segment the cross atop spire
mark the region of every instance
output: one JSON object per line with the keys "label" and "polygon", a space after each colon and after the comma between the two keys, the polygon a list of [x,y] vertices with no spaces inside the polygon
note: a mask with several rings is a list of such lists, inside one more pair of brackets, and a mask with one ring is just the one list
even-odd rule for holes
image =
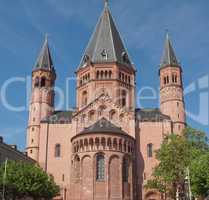
{"label": "cross atop spire", "polygon": [[109,0],[104,0],[105,7],[108,7]]}
{"label": "cross atop spire", "polygon": [[166,38],[163,54],[161,60],[161,62],[160,66],[163,67],[168,65],[173,66],[173,65],[175,66],[179,66],[179,63],[176,56],[173,48],[172,45],[169,35],[168,30],[166,30]]}

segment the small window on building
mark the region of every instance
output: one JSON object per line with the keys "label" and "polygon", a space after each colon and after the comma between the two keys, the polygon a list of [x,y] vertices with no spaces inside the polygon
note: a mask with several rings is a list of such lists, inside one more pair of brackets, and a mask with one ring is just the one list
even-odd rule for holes
{"label": "small window on building", "polygon": [[87,100],[88,102],[87,95],[87,91],[84,91],[82,94],[82,104],[83,106],[87,105]]}
{"label": "small window on building", "polygon": [[127,94],[125,90],[122,90],[121,104],[123,107],[126,106],[126,102]]}
{"label": "small window on building", "polygon": [[105,78],[104,77],[104,72],[102,70],[100,75],[101,79]]}
{"label": "small window on building", "polygon": [[108,78],[108,71],[105,71],[105,78]]}
{"label": "small window on building", "polygon": [[43,77],[41,79],[41,87],[45,87],[46,85],[46,79],[47,78]]}
{"label": "small window on building", "polygon": [[65,181],[65,177],[63,173],[62,175],[62,181],[64,182]]}
{"label": "small window on building", "polygon": [[163,81],[164,79],[164,86],[167,82],[166,77],[164,77]]}
{"label": "small window on building", "polygon": [[177,79],[178,81],[177,76],[177,75],[175,75],[175,83],[177,83]]}
{"label": "small window on building", "polygon": [[131,79],[129,75],[128,77],[128,83],[130,84],[131,83]]}
{"label": "small window on building", "polygon": [[119,72],[119,77],[120,81],[122,78],[122,74],[123,73]]}
{"label": "small window on building", "polygon": [[108,50],[104,49],[103,50],[101,53],[102,57],[107,60],[108,56],[107,51]]}
{"label": "small window on building", "polygon": [[104,181],[105,175],[105,168],[104,155],[100,155],[102,154],[98,155],[97,154],[96,161],[96,180],[99,181]]}
{"label": "small window on building", "polygon": [[128,158],[124,158],[123,161],[123,182],[128,182],[129,176],[129,162]]}
{"label": "small window on building", "polygon": [[33,152],[33,150],[30,150],[30,154],[34,153]]}
{"label": "small window on building", "polygon": [[32,131],[34,131],[35,130],[33,126]]}
{"label": "small window on building", "polygon": [[109,78],[112,78],[112,71],[109,71]]}
{"label": "small window on building", "polygon": [[35,122],[35,118],[33,118],[33,122]]}
{"label": "small window on building", "polygon": [[153,144],[151,143],[147,145],[147,153],[148,157],[153,157]]}
{"label": "small window on building", "polygon": [[98,70],[96,73],[96,78],[99,79],[99,76],[100,72]]}
{"label": "small window on building", "polygon": [[32,145],[34,141],[34,140],[32,138],[31,143]]}
{"label": "small window on building", "polygon": [[55,157],[60,157],[61,155],[61,145],[60,144],[56,144],[55,147]]}
{"label": "small window on building", "polygon": [[124,77],[125,79],[123,72],[122,74],[122,81],[124,81]]}

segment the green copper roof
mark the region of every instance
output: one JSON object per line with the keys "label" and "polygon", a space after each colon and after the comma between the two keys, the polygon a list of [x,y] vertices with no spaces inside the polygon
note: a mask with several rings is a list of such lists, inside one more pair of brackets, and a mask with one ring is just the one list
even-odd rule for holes
{"label": "green copper roof", "polygon": [[47,37],[46,37],[40,53],[37,60],[35,65],[34,67],[35,71],[37,69],[54,70],[52,59],[50,51],[48,44],[48,42]]}
{"label": "green copper roof", "polygon": [[168,65],[173,66],[179,66],[179,63],[175,54],[174,50],[172,46],[172,44],[170,40],[169,35],[167,34],[164,48],[163,55],[162,55],[160,67],[164,67]]}
{"label": "green copper roof", "polygon": [[98,22],[95,30],[90,40],[82,58],[79,68],[85,67],[87,62],[96,63],[108,63],[115,62],[120,63],[126,65],[130,67],[133,67],[129,58],[127,51],[125,47],[118,31],[115,24],[109,9],[106,1],[105,6],[105,7],[100,18]]}

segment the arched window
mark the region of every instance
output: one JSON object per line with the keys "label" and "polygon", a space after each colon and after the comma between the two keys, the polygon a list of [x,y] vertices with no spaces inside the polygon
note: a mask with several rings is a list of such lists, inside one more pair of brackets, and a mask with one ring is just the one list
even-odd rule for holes
{"label": "arched window", "polygon": [[123,107],[126,106],[126,102],[127,92],[124,90],[122,90],[122,92],[121,96],[122,94],[121,99],[121,104]]}
{"label": "arched window", "polygon": [[56,144],[55,147],[55,157],[60,157],[61,155],[61,145],[60,144]]}
{"label": "arched window", "polygon": [[110,114],[109,118],[110,116],[110,120],[114,120],[116,117],[116,111],[115,110],[111,110],[109,116]]}
{"label": "arched window", "polygon": [[131,79],[129,75],[128,77],[128,83],[130,84],[131,83]]}
{"label": "arched window", "polygon": [[123,73],[119,72],[119,77],[120,81],[122,78],[122,74]]}
{"label": "arched window", "polygon": [[163,80],[164,80],[164,86],[167,82],[167,80],[165,76]]}
{"label": "arched window", "polygon": [[98,70],[96,73],[96,78],[99,79],[99,76],[100,72]]}
{"label": "arched window", "polygon": [[87,105],[87,100],[88,102],[87,97],[87,91],[83,91],[82,96],[82,104],[83,106]]}
{"label": "arched window", "polygon": [[76,181],[79,179],[80,175],[80,158],[77,156],[75,156],[74,161],[74,168],[73,172],[75,180]]}
{"label": "arched window", "polygon": [[105,72],[101,71],[101,77],[100,75],[101,79],[103,79],[104,73]]}
{"label": "arched window", "polygon": [[105,71],[105,78],[108,78],[108,71]]}
{"label": "arched window", "polygon": [[174,78],[175,82],[176,84],[177,82],[177,76],[176,74]]}
{"label": "arched window", "polygon": [[151,143],[147,145],[147,156],[149,157],[153,157],[153,144]]}
{"label": "arched window", "polygon": [[105,166],[104,166],[105,164],[104,159],[104,155],[99,154],[98,156],[97,154],[96,161],[96,180],[99,181],[103,181],[105,177]]}
{"label": "arched window", "polygon": [[34,87],[39,87],[39,78],[37,76],[35,79]]}
{"label": "arched window", "polygon": [[123,182],[128,182],[129,176],[129,162],[128,158],[123,158]]}
{"label": "arched window", "polygon": [[46,85],[46,79],[47,78],[43,77],[41,79],[41,87],[45,87]]}
{"label": "arched window", "polygon": [[106,107],[105,105],[101,105],[98,110],[98,115],[101,116],[104,114],[104,109],[105,111]]}
{"label": "arched window", "polygon": [[95,111],[93,110],[92,109],[89,113],[89,121],[93,121],[95,116]]}
{"label": "arched window", "polygon": [[175,80],[175,76],[176,75],[172,74],[172,81],[174,84]]}
{"label": "arched window", "polygon": [[109,71],[109,78],[112,78],[112,71]]}

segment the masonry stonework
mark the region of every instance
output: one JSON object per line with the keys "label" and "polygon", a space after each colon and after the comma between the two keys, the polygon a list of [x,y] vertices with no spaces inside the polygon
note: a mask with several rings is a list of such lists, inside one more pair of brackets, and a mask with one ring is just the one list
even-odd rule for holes
{"label": "masonry stonework", "polygon": [[135,104],[136,74],[136,68],[133,64],[119,34],[107,3],[105,3],[104,9],[94,32],[76,71],[76,109],[65,111],[55,111],[54,106],[54,88],[56,76],[48,44],[46,39],[32,74],[32,91],[27,136],[27,150],[30,157],[36,160],[46,172],[54,177],[55,181],[60,187],[60,195],[55,199],[62,200],[156,200],[162,199],[160,194],[152,190],[145,190],[144,186],[148,180],[152,178],[153,169],[158,163],[155,157],[155,150],[159,149],[164,138],[171,133],[180,134],[186,125],[182,75],[182,69],[176,57],[170,40],[167,36],[159,70],[160,80],[160,108],[137,108]]}

